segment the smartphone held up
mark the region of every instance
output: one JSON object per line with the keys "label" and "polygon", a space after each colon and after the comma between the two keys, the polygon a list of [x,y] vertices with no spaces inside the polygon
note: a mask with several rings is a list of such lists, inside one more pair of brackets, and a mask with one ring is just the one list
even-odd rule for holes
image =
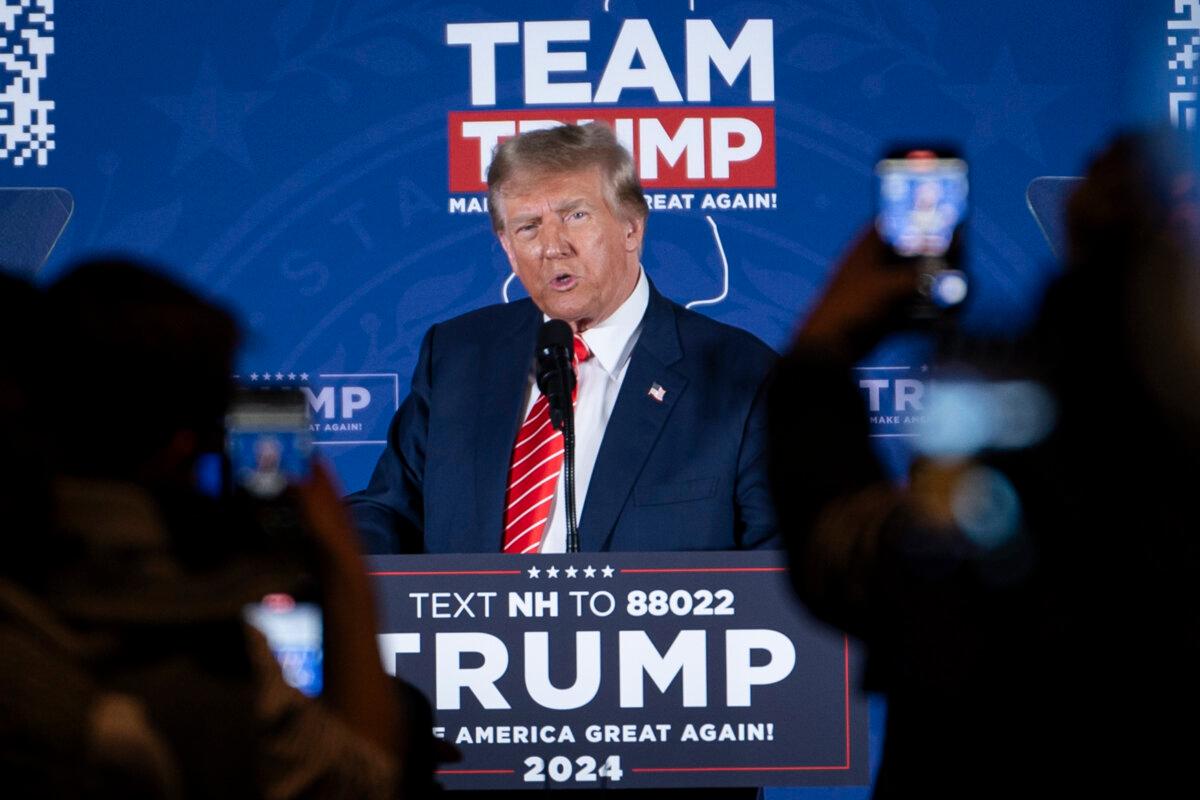
{"label": "smartphone held up", "polygon": [[237,489],[259,499],[271,499],[279,496],[289,485],[307,478],[311,468],[312,446],[307,400],[300,389],[242,389],[237,392],[226,421],[226,448],[232,482]]}
{"label": "smartphone held up", "polygon": [[963,230],[968,208],[968,178],[966,161],[950,148],[908,147],[890,150],[876,165],[877,191],[876,228],[895,262],[916,268],[919,272],[918,299],[911,310],[912,317],[920,319],[936,318],[961,306],[967,297],[969,287],[966,273],[962,268]]}
{"label": "smartphone held up", "polygon": [[[236,392],[226,420],[225,456],[231,493],[243,500],[270,539],[295,551],[305,548],[299,511],[287,490],[311,475],[313,451],[308,400],[302,389],[296,387],[263,389],[240,387]],[[245,607],[245,620],[263,633],[289,684],[312,697],[321,693],[323,681],[323,615],[310,577],[301,569],[293,586]]]}

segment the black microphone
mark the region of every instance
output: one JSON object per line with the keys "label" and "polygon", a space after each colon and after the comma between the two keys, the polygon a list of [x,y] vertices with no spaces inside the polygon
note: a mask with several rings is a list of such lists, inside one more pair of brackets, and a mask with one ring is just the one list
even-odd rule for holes
{"label": "black microphone", "polygon": [[552,426],[563,433],[564,453],[564,478],[566,537],[566,552],[580,552],[575,495],[573,392],[577,381],[573,367],[574,335],[569,324],[561,320],[553,319],[544,323],[538,334],[536,354],[536,382],[539,389],[547,399]]}
{"label": "black microphone", "polygon": [[556,430],[563,431],[568,417],[573,416],[572,392],[576,381],[572,363],[574,346],[573,333],[568,323],[561,320],[553,319],[544,323],[538,333],[536,352],[536,383],[542,394],[547,397],[552,425]]}

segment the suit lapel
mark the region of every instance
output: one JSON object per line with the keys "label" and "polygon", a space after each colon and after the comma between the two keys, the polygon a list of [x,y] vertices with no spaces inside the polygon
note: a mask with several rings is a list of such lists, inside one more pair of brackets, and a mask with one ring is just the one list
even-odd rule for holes
{"label": "suit lapel", "polygon": [[[581,549],[588,551],[607,549],[617,520],[643,467],[673,408],[687,385],[687,379],[671,367],[683,357],[674,312],[671,304],[650,285],[650,296],[640,336],[634,350],[596,459],[580,524]],[[662,390],[659,400],[650,395],[650,389],[657,384]]]}
{"label": "suit lapel", "polygon": [[517,432],[523,419],[524,404],[541,314],[529,301],[521,301],[528,313],[519,314],[512,328],[486,331],[477,383],[479,399],[475,419],[473,443],[475,449],[476,501],[475,530],[462,533],[477,544],[471,550],[500,551],[508,467]]}

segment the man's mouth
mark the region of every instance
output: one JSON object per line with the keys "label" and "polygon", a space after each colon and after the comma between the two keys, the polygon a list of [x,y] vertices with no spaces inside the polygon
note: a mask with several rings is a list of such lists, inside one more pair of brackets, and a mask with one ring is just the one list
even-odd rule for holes
{"label": "man's mouth", "polygon": [[571,289],[576,285],[577,279],[571,274],[564,273],[555,276],[551,279],[550,284],[553,289],[564,291]]}

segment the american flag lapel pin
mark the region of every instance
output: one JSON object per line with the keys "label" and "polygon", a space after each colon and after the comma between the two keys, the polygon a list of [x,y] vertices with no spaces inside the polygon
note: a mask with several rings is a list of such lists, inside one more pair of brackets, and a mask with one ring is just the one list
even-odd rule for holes
{"label": "american flag lapel pin", "polygon": [[656,382],[655,381],[649,389],[647,394],[656,401],[660,403],[664,401],[666,390],[661,385]]}

